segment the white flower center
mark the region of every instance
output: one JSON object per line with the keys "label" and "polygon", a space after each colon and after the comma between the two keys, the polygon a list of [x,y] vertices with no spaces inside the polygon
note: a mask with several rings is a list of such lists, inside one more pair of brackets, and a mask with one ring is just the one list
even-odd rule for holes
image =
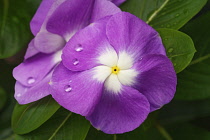
{"label": "white flower center", "polygon": [[120,51],[118,56],[114,49],[110,48],[103,51],[103,52],[98,58],[100,64],[102,64],[102,66],[98,66],[94,68],[94,74],[93,78],[100,82],[104,82],[105,91],[106,90],[107,90],[114,93],[120,93],[120,92],[122,85],[130,86],[134,84],[136,80],[135,79],[136,77],[139,73],[133,69],[132,68],[134,61],[132,55],[130,55],[124,51],[121,52]]}

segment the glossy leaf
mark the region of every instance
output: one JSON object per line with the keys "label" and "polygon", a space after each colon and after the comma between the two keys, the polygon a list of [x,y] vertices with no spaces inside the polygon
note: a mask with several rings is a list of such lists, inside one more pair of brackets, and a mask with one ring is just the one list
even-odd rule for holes
{"label": "glossy leaf", "polygon": [[13,112],[12,119],[12,127],[15,133],[18,134],[24,134],[36,129],[37,128],[49,119],[60,107],[60,105],[58,105],[56,101],[49,96],[40,100],[26,105],[22,105],[16,104],[16,105]]}
{"label": "glossy leaf", "polygon": [[189,123],[177,123],[173,125],[171,125],[167,127],[166,128],[171,137],[175,140],[209,140],[210,138],[210,132],[204,129],[197,127],[196,126]]}
{"label": "glossy leaf", "polygon": [[173,62],[176,73],[178,73],[185,69],[191,61],[196,51],[192,40],[189,36],[179,31],[174,30],[170,29],[160,29],[156,30],[158,31],[162,39],[164,45],[166,49],[167,55],[172,62]]}
{"label": "glossy leaf", "polygon": [[198,118],[210,116],[210,108],[209,110],[210,103],[210,99],[204,99],[206,100],[190,101],[184,101],[174,100],[167,105],[166,105],[160,110],[158,118],[161,123],[164,124],[180,123],[194,120]]}
{"label": "glossy leaf", "polygon": [[40,140],[85,140],[85,138],[88,132],[90,127],[90,123],[83,117],[79,115],[75,114],[72,113],[62,108],[58,110],[52,118],[51,118],[45,123],[40,127],[34,131],[25,135],[20,135],[16,137],[16,140],[23,140],[27,139]]}
{"label": "glossy leaf", "polygon": [[1,0],[0,3],[0,31],[0,59],[9,57],[17,53],[21,48],[26,47],[28,43],[32,37],[29,26],[29,23],[38,6],[40,2],[40,0]]}
{"label": "glossy leaf", "polygon": [[178,75],[178,84],[176,96],[175,95],[176,99],[188,100],[192,100],[209,98],[210,96],[210,44],[210,30],[209,26],[210,12],[208,12],[208,13],[194,20],[185,26],[182,30],[183,31],[190,35],[194,41],[197,52],[193,60],[189,66],[188,68]]}
{"label": "glossy leaf", "polygon": [[180,28],[189,21],[192,17],[198,13],[208,0],[128,0],[121,6],[121,10],[129,12],[137,16],[155,28],[167,28],[176,29],[176,30]]}

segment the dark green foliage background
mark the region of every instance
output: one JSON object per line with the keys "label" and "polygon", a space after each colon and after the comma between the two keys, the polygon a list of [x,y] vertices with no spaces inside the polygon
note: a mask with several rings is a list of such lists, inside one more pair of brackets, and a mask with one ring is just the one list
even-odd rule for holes
{"label": "dark green foliage background", "polygon": [[61,107],[53,100],[51,96],[46,97],[36,102],[25,105],[21,105],[17,104],[14,98],[14,87],[15,81],[12,76],[12,69],[22,62],[25,51],[29,42],[33,37],[30,31],[29,23],[41,1],[42,0],[1,0],[0,3],[0,140],[93,140],[184,140],[210,140],[210,25],[210,0],[127,0],[120,8],[124,11],[130,12],[145,21],[159,32],[166,49],[167,55],[171,60],[177,73],[178,79],[177,91],[175,97],[172,102],[166,105],[161,109],[150,114],[145,122],[138,128],[134,131],[118,135],[108,135],[93,128],[85,118],[79,115],[70,112]]}

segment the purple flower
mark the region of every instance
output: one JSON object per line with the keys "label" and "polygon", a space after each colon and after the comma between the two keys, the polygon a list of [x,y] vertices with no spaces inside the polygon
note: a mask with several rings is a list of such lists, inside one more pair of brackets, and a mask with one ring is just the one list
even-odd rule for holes
{"label": "purple flower", "polygon": [[[106,16],[114,14],[121,11],[118,7],[111,2],[107,0],[43,0],[40,6],[32,20],[30,24],[31,30],[35,37],[29,44],[28,49],[26,53],[24,62],[15,68],[13,72],[13,75],[17,81],[15,87],[15,97],[19,104],[26,104],[40,99],[48,95],[53,91],[49,84],[54,68],[61,60],[61,50],[72,36],[79,30],[83,28],[89,24],[97,20]],[[121,0],[115,0],[114,2],[118,4],[122,2]]]}
{"label": "purple flower", "polygon": [[120,12],[116,14],[99,20],[76,33],[69,41],[63,50],[62,61],[54,71],[51,85],[54,90],[52,93],[53,98],[62,106],[71,111],[85,116],[92,124],[96,128],[110,134],[121,133],[131,131],[138,127],[147,117],[149,113],[160,108],[165,104],[171,101],[175,93],[177,80],[175,71],[171,62],[166,56],[165,50],[159,35],[154,29],[138,18],[128,13]]}

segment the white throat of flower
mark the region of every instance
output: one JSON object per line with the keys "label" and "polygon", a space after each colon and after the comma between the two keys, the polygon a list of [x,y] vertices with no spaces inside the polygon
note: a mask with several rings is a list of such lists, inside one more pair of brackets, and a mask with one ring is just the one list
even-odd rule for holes
{"label": "white throat of flower", "polygon": [[119,52],[118,56],[116,52],[114,49],[110,48],[105,50],[104,50],[102,54],[98,57],[99,63],[103,65],[99,66],[98,66],[94,68],[94,74],[93,78],[100,82],[105,82],[104,84],[105,90],[107,90],[110,92],[117,93],[115,94],[120,93],[120,91],[122,87],[122,85],[129,86],[133,85],[136,81],[135,77],[136,78],[138,74],[138,72],[133,69],[132,68],[134,61],[132,55],[130,55],[125,51]]}

